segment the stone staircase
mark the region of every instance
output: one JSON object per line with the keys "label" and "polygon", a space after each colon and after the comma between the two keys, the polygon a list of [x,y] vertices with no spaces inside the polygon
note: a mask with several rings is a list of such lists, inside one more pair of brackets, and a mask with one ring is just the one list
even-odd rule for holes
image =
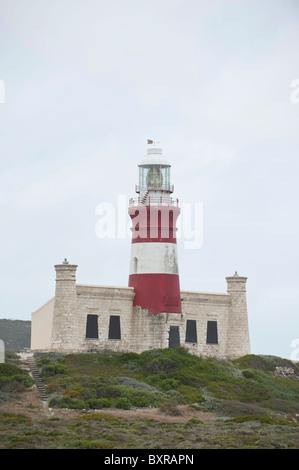
{"label": "stone staircase", "polygon": [[34,356],[33,357],[33,354],[27,357],[27,362],[31,372],[32,376],[35,381],[38,392],[39,390],[41,400],[43,401],[47,401],[47,397],[45,387],[41,379],[39,374]]}

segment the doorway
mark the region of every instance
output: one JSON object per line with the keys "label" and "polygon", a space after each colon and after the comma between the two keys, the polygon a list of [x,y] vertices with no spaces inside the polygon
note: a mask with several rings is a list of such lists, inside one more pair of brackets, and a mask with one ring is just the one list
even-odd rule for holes
{"label": "doorway", "polygon": [[169,333],[169,348],[174,348],[179,346],[180,345],[179,328],[178,326],[170,326]]}

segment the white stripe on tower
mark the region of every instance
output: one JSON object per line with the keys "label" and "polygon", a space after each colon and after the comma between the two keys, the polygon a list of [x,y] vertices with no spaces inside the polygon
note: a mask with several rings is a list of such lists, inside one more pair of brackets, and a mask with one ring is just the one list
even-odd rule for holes
{"label": "white stripe on tower", "polygon": [[146,274],[150,273],[173,274],[178,274],[177,246],[173,243],[148,243],[133,243],[131,246],[131,251],[130,274]]}

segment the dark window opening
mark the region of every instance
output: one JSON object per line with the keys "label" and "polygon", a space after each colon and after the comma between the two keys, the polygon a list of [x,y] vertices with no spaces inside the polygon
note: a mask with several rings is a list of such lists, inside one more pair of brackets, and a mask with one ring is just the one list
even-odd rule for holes
{"label": "dark window opening", "polygon": [[159,210],[158,213],[158,232],[157,236],[160,240],[161,236],[161,223],[162,217],[161,210]]}
{"label": "dark window opening", "polygon": [[197,335],[196,324],[196,320],[187,320],[186,327],[186,335],[185,342],[197,343]]}
{"label": "dark window opening", "polygon": [[210,344],[218,344],[218,338],[217,325],[217,321],[208,321],[207,324],[207,343]]}
{"label": "dark window opening", "polygon": [[86,330],[86,338],[90,338],[90,339],[94,338],[98,338],[98,315],[89,314],[87,315]]}
{"label": "dark window opening", "polygon": [[109,333],[108,338],[111,339],[121,339],[120,322],[120,316],[111,315],[110,317],[109,328]]}
{"label": "dark window opening", "polygon": [[[169,212],[169,218],[168,231],[168,235],[169,239],[173,239],[172,240],[176,237],[176,233],[174,229],[173,222],[174,217],[173,216],[173,212],[171,209]],[[164,237],[167,238],[167,236]]]}
{"label": "dark window opening", "polygon": [[179,328],[180,327],[174,326],[170,326],[169,335],[169,348],[174,348],[179,346],[180,345]]}

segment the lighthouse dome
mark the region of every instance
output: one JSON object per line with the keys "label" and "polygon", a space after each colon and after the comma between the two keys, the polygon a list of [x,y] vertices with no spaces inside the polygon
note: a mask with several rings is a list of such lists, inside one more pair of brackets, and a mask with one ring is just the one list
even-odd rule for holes
{"label": "lighthouse dome", "polygon": [[147,153],[143,158],[140,163],[139,166],[144,166],[153,165],[166,166],[170,167],[171,166],[166,158],[162,153],[162,149],[158,148],[148,148]]}

